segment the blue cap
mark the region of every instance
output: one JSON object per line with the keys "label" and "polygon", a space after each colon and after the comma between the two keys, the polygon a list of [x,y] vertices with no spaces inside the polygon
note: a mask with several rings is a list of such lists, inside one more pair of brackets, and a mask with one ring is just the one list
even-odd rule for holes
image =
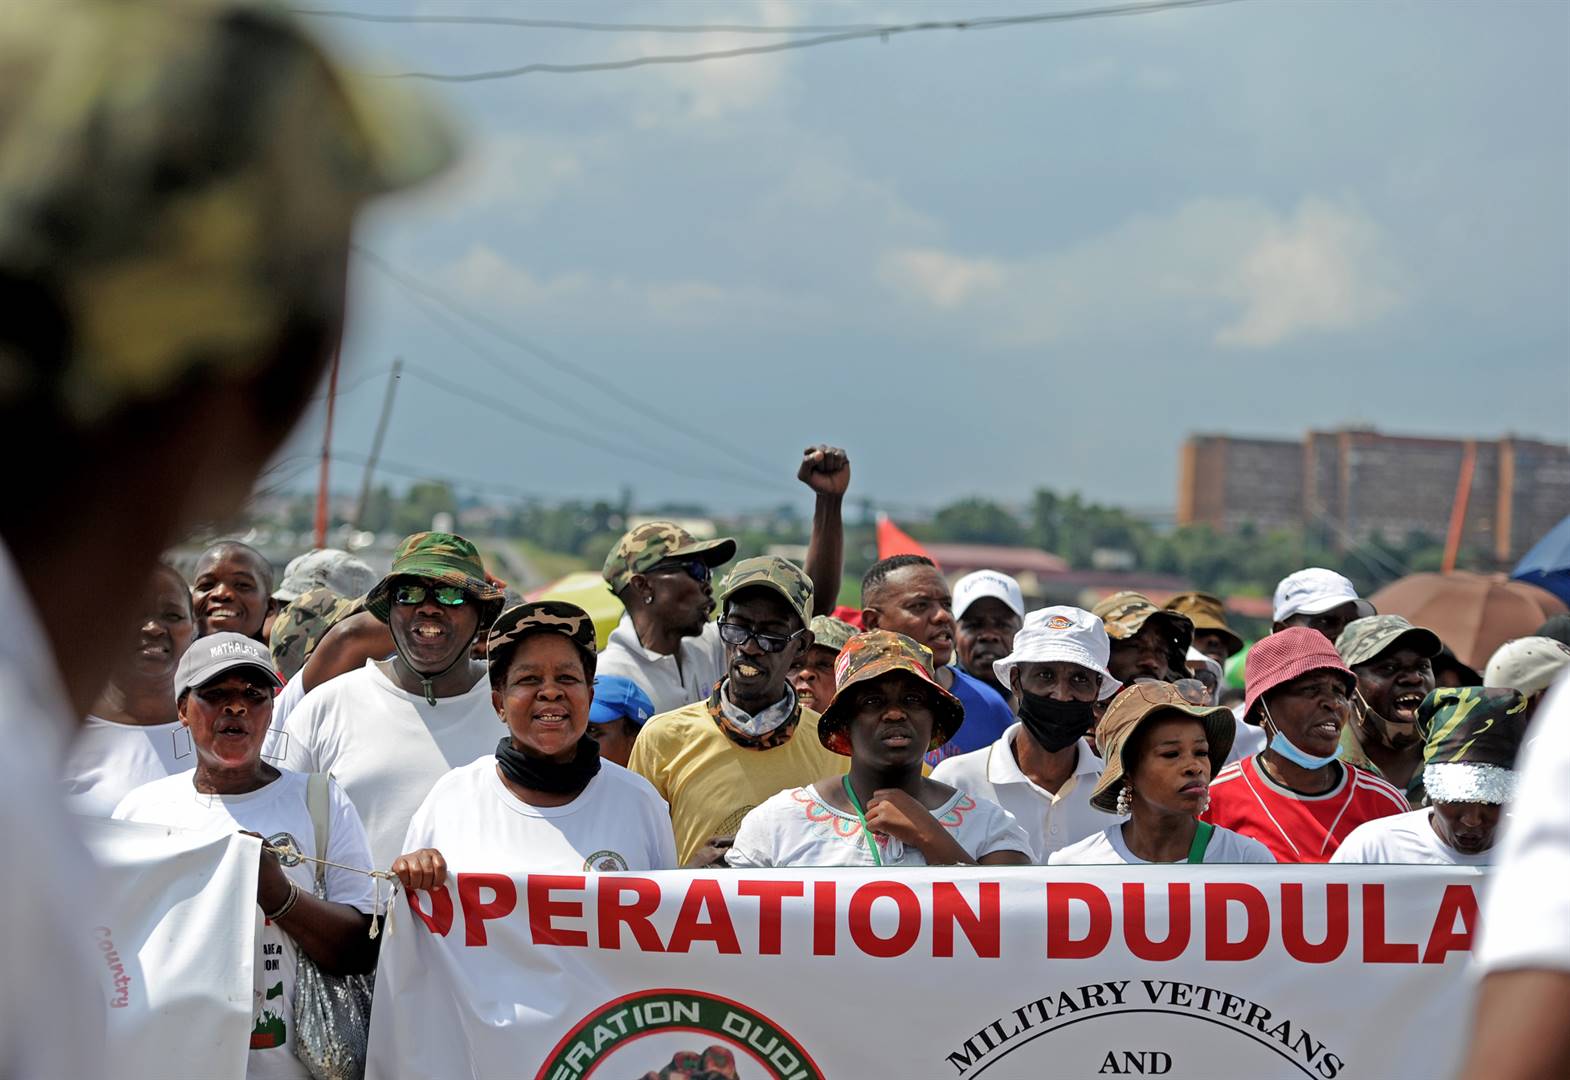
{"label": "blue cap", "polygon": [[608,723],[624,717],[630,720],[639,727],[655,713],[652,702],[644,691],[633,681],[625,677],[611,676],[597,676],[594,682],[594,694],[589,713],[589,720],[593,723]]}

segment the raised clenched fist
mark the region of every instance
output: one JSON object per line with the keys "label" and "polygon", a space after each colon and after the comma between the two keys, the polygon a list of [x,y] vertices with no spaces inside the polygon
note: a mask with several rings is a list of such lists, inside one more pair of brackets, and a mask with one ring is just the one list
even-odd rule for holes
{"label": "raised clenched fist", "polygon": [[657,1072],[649,1071],[639,1080],[740,1080],[734,1056],[728,1049],[718,1046],[711,1046],[701,1053],[690,1051],[679,1051],[673,1055],[671,1063]]}

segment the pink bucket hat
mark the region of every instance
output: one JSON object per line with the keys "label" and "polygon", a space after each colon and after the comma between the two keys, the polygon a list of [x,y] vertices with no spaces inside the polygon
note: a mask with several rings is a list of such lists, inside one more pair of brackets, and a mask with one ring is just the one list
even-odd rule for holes
{"label": "pink bucket hat", "polygon": [[1319,670],[1332,670],[1343,674],[1349,688],[1356,684],[1356,676],[1344,662],[1332,643],[1320,632],[1308,627],[1292,627],[1271,634],[1255,643],[1246,656],[1244,674],[1245,684],[1244,717],[1248,716],[1257,700],[1267,692],[1308,672]]}

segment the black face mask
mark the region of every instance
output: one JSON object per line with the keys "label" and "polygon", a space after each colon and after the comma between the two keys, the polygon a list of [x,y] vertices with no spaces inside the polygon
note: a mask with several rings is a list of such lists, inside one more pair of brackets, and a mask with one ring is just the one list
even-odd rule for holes
{"label": "black face mask", "polygon": [[572,761],[564,763],[523,753],[513,745],[510,736],[503,737],[497,746],[496,755],[499,767],[506,778],[521,787],[551,794],[575,794],[583,790],[598,772],[601,766],[598,743],[585,734],[579,741]]}
{"label": "black face mask", "polygon": [[1095,721],[1095,702],[1061,701],[1045,696],[1021,692],[1020,719],[1033,739],[1049,752],[1057,752],[1070,746],[1091,729]]}

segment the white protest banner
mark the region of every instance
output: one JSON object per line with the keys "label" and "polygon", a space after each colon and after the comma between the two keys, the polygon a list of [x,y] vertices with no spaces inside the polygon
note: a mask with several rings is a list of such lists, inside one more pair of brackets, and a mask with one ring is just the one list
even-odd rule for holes
{"label": "white protest banner", "polygon": [[1449,1075],[1462,1042],[1471,988],[1466,973],[1483,876],[1477,869],[1413,866],[1206,866],[992,868],[508,876],[459,872],[440,890],[406,896],[382,952],[371,1033],[370,1080],[450,1077],[639,1080],[685,1054],[720,1077],[731,1060],[740,1080],[1160,1076],[1175,1080],[1382,1080]]}
{"label": "white protest banner", "polygon": [[100,868],[101,891],[88,902],[90,944],[100,957],[97,968],[108,1009],[108,1059],[118,1080],[167,1080],[172,1077],[201,1077],[205,1080],[241,1080],[245,1076],[252,1021],[254,942],[260,840],[238,834],[217,838],[154,825],[81,818],[81,831]]}

